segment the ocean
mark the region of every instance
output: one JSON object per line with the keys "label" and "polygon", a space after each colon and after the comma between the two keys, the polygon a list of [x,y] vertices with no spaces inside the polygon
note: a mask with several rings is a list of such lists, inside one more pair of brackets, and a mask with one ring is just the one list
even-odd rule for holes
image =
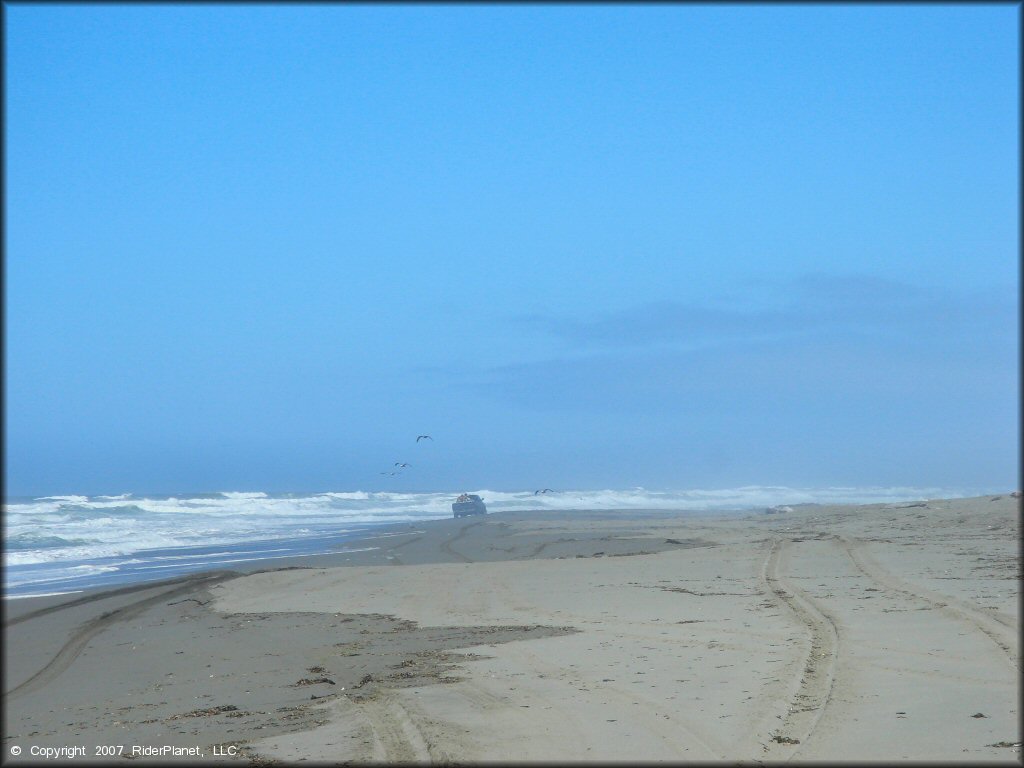
{"label": "ocean", "polygon": [[[4,598],[60,594],[155,580],[208,569],[230,568],[236,563],[306,556],[364,548],[359,539],[383,526],[451,517],[451,503],[459,493],[329,492],[301,494],[271,494],[257,491],[168,496],[148,495],[15,497],[4,503]],[[937,488],[800,488],[751,486],[733,489],[661,491],[643,489],[554,491],[550,492],[477,490],[491,512],[554,509],[631,509],[728,513],[785,504],[814,503],[874,503],[980,495],[988,491],[961,491]]]}

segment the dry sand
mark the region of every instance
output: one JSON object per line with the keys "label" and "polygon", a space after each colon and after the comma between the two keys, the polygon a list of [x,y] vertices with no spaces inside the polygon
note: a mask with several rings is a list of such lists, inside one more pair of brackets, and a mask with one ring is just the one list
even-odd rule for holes
{"label": "dry sand", "polygon": [[162,762],[661,761],[738,762],[911,760],[1019,763],[1019,498],[1007,496],[868,506],[799,506],[777,514],[713,515],[601,511],[507,513],[401,527],[331,556],[244,575],[222,572],[86,596],[6,601],[3,755],[10,764],[42,761],[29,747],[85,747],[83,760],[109,762],[95,748],[146,746],[198,747],[202,758],[166,755]]}

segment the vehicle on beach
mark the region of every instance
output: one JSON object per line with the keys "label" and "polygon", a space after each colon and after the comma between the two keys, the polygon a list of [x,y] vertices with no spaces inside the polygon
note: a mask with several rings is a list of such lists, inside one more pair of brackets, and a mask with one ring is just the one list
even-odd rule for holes
{"label": "vehicle on beach", "polygon": [[479,495],[462,493],[452,505],[454,517],[458,518],[469,515],[483,514],[487,514],[486,508],[482,499]]}

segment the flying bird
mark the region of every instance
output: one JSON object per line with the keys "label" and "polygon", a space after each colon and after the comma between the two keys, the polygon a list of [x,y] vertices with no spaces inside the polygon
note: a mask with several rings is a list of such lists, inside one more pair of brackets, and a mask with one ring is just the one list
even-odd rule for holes
{"label": "flying bird", "polygon": [[402,468],[411,466],[407,463],[395,462],[394,466],[402,467]]}
{"label": "flying bird", "polygon": [[433,438],[429,435],[421,435],[417,436],[416,440],[417,444],[421,439],[428,439],[433,440]]}
{"label": "flying bird", "polygon": [[545,488],[542,490],[536,490],[534,491],[534,495],[542,494],[544,493],[551,492],[555,492],[551,489],[549,488]]}

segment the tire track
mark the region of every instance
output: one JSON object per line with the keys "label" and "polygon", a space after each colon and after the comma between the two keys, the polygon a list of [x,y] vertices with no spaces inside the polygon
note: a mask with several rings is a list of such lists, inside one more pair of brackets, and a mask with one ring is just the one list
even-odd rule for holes
{"label": "tire track", "polygon": [[762,567],[761,577],[778,602],[787,607],[799,623],[805,627],[810,637],[810,647],[807,653],[798,687],[778,730],[772,737],[772,743],[766,746],[768,758],[774,760],[791,760],[815,730],[831,699],[839,650],[839,632],[833,619],[824,612],[806,592],[795,587],[783,574],[783,559],[789,544],[787,540],[774,539]]}
{"label": "tire track", "polygon": [[[401,705],[421,735],[431,762],[445,765],[473,763],[472,755],[478,751],[480,744],[479,738],[466,725],[465,721],[438,719],[437,715],[422,698],[403,695]],[[511,707],[508,697],[500,697],[485,690],[469,679],[447,685],[449,692],[464,700],[470,710],[491,713],[503,707]]]}
{"label": "tire track", "polygon": [[397,698],[389,694],[379,694],[373,698],[362,701],[358,705],[362,715],[366,718],[374,734],[377,748],[374,758],[387,763],[431,762],[430,748],[423,734]]}
{"label": "tire track", "polygon": [[232,571],[211,571],[200,574],[190,574],[175,578],[148,582],[113,589],[94,594],[87,595],[54,605],[40,608],[26,613],[4,622],[5,627],[12,626],[30,619],[71,608],[110,598],[142,591],[157,589],[183,583],[192,584],[199,582],[204,582],[214,576],[222,578],[243,575],[238,572]]}
{"label": "tire track", "polygon": [[957,598],[932,592],[926,589],[912,585],[883,568],[867,554],[864,542],[839,536],[839,542],[858,569],[866,576],[887,589],[921,601],[949,616],[966,623],[989,638],[1000,650],[1014,669],[1020,671],[1019,659],[1010,639],[1010,635],[1016,636],[1016,628],[1000,617],[987,614]]}
{"label": "tire track", "polygon": [[424,538],[424,535],[417,535],[412,538],[390,547],[390,550],[392,550],[400,548],[416,542]]}
{"label": "tire track", "polygon": [[571,538],[561,538],[556,540],[546,541],[537,545],[527,554],[517,556],[515,559],[519,560],[532,558],[537,556],[547,547],[555,544],[572,542],[577,541],[577,539]]}
{"label": "tire track", "polygon": [[440,550],[450,556],[461,562],[470,563],[475,562],[456,550],[452,549],[451,544],[464,537],[469,529],[479,525],[483,524],[483,521],[480,521],[462,526],[454,536],[444,541],[440,544]]}
{"label": "tire track", "polygon": [[[49,662],[28,679],[4,694],[7,701],[39,689],[52,681],[71,665],[92,638],[113,624],[136,616],[147,609],[172,598],[193,593],[198,590],[208,588],[219,582],[239,576],[233,572],[222,572],[198,577],[188,577],[183,585],[137,601],[105,613],[86,622],[76,631]],[[109,597],[110,592],[73,602],[79,604]],[[120,594],[136,590],[126,589],[116,592]],[[50,612],[48,608],[35,614]],[[69,607],[65,604],[54,608]]]}
{"label": "tire track", "polygon": [[417,542],[424,538],[423,535],[417,535],[412,538],[390,547],[387,551],[388,552],[385,556],[391,565],[406,565],[393,551],[396,550],[407,545]]}

